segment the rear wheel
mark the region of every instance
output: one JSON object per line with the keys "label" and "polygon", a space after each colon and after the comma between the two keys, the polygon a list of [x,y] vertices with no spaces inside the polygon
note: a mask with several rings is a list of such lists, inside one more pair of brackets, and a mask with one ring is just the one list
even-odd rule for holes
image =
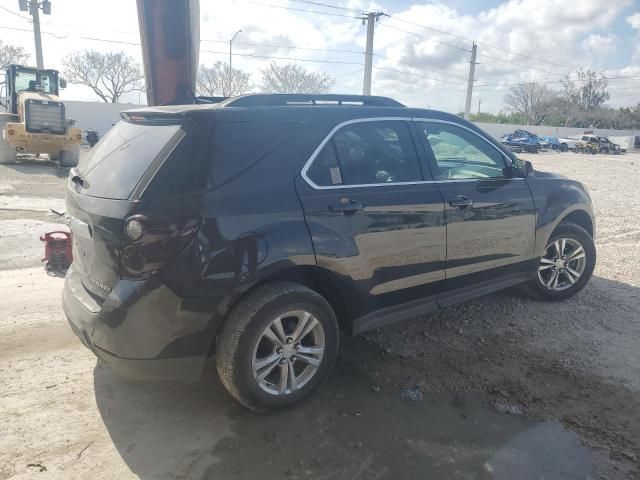
{"label": "rear wheel", "polygon": [[73,167],[77,166],[79,161],[80,149],[79,145],[75,145],[66,150],[62,150],[57,157],[59,161],[61,166],[66,167]]}
{"label": "rear wheel", "polygon": [[261,287],[251,293],[234,308],[227,319],[217,342],[217,369],[222,382],[231,395],[248,408],[263,413],[276,411],[296,404],[313,392],[329,374],[337,355],[339,339],[338,326],[335,314],[326,300],[314,291],[294,283],[278,282]]}
{"label": "rear wheel", "polygon": [[559,147],[560,152],[567,152],[568,150],[569,149],[567,144],[566,143],[562,143]]}
{"label": "rear wheel", "polygon": [[557,301],[566,299],[578,293],[586,284],[590,278],[595,267],[596,257],[596,252],[593,240],[587,231],[580,226],[570,223],[561,223],[549,240],[544,254],[540,259],[537,274],[528,286],[528,291],[538,298],[544,300]]}

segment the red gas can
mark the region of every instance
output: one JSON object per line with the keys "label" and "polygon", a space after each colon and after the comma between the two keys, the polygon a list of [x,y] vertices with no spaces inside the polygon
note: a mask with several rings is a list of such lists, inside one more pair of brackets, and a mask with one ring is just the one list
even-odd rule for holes
{"label": "red gas can", "polygon": [[41,241],[45,242],[45,256],[42,261],[46,261],[46,267],[48,270],[59,269],[65,269],[69,267],[73,260],[72,255],[72,238],[71,233],[62,231],[52,231],[54,232],[49,232],[40,237]]}

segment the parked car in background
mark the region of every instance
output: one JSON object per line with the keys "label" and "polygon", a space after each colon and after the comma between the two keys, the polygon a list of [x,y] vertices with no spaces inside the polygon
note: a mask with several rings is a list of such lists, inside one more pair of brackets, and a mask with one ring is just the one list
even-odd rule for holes
{"label": "parked car in background", "polygon": [[564,152],[571,150],[571,151],[575,151],[576,145],[579,141],[579,138],[575,137],[566,137],[564,138],[560,138],[558,139],[559,143],[559,151]]}
{"label": "parked car in background", "polygon": [[591,144],[597,144],[598,146],[597,152],[599,153],[610,154],[608,153],[617,154],[623,153],[627,150],[621,148],[620,145],[616,144],[612,142],[606,137],[587,134],[581,136],[581,142]]}
{"label": "parked car in background", "polygon": [[519,152],[538,153],[540,147],[539,138],[537,135],[525,130],[516,130],[512,133],[503,135],[501,139],[502,144],[504,145],[512,151]]}
{"label": "parked car in background", "polygon": [[560,142],[558,138],[554,136],[541,136],[540,139],[540,143],[539,141],[541,147],[545,144],[547,144],[545,148],[549,148],[553,150],[560,150]]}
{"label": "parked car in background", "polygon": [[600,145],[596,138],[591,136],[582,136],[574,148],[574,153],[597,154],[600,150]]}
{"label": "parked car in background", "polygon": [[292,406],[313,392],[328,375],[337,357],[340,333],[358,334],[519,284],[539,300],[558,301],[572,297],[586,285],[595,267],[594,218],[590,197],[582,183],[534,169],[474,124],[444,112],[410,108],[385,97],[325,95],[250,95],[231,98],[215,105],[180,105],[144,108],[122,113],[123,120],[110,130],[67,179],[67,218],[73,233],[73,262],[64,279],[63,306],[73,332],[92,352],[124,376],[192,381],[200,377],[208,360],[214,358],[223,385],[236,400],[256,411],[269,412]]}

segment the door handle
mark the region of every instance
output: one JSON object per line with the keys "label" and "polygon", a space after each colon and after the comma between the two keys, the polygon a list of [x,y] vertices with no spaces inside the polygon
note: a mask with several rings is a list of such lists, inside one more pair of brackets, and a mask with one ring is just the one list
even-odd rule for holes
{"label": "door handle", "polygon": [[473,205],[473,200],[463,195],[457,195],[455,199],[450,200],[449,203],[451,206],[461,208],[472,207]]}
{"label": "door handle", "polygon": [[354,201],[347,198],[342,198],[338,204],[334,204],[329,206],[329,211],[336,213],[348,214],[352,214],[363,209],[364,208],[363,204]]}

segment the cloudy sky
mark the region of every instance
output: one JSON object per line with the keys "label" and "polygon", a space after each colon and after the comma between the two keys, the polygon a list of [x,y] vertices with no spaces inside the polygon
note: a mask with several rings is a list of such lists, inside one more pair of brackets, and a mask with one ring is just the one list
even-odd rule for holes
{"label": "cloudy sky", "polygon": [[[387,14],[376,24],[372,94],[391,96],[409,105],[457,112],[463,110],[472,41],[479,43],[472,111],[476,111],[480,99],[482,111],[496,112],[504,108],[502,100],[510,84],[525,81],[547,82],[550,87],[559,88],[559,78],[581,67],[602,71],[609,79],[612,106],[640,103],[640,0],[479,0],[366,2],[359,0],[201,0],[201,42],[200,63],[208,65],[218,60],[228,61],[228,40],[238,30],[242,30],[234,44],[233,66],[250,72],[257,90],[260,82],[259,70],[275,57],[278,62],[300,62],[310,70],[327,72],[336,79],[334,93],[361,93],[366,29],[358,18],[366,11],[381,11]],[[135,0],[52,0],[52,16],[41,16],[45,67],[62,68],[62,57],[71,51],[85,49],[124,50],[137,59],[141,59]],[[0,0],[0,40],[27,48],[35,64],[32,29],[28,15],[18,11],[18,0]],[[71,86],[63,94],[64,99],[95,100],[92,91],[80,86]],[[127,101],[138,102],[139,94],[127,96]]]}

